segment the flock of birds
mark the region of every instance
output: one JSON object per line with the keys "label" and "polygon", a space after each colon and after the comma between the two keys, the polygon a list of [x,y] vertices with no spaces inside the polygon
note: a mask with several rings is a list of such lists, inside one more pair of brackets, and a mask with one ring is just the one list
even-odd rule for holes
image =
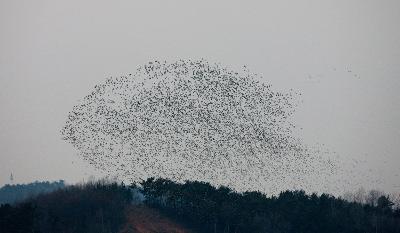
{"label": "flock of birds", "polygon": [[270,86],[262,82],[260,78],[245,68],[239,72],[232,71],[218,64],[211,64],[204,60],[180,60],[173,63],[154,61],[140,67],[136,73],[116,78],[110,78],[98,86],[70,111],[65,125],[62,130],[63,139],[69,142],[78,149],[80,155],[91,164],[107,174],[128,182],[140,181],[149,177],[166,177],[177,181],[194,180],[205,181],[217,185],[226,185],[239,191],[258,190],[268,193],[276,193],[283,189],[296,189],[334,191],[336,181],[333,177],[340,171],[337,161],[319,150],[305,146],[292,133],[295,127],[290,118],[295,109],[296,94],[273,91]]}

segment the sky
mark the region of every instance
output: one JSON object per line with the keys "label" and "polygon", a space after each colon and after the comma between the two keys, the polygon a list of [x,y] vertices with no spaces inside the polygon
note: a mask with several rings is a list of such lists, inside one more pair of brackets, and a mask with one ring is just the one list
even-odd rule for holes
{"label": "sky", "polygon": [[206,59],[212,62],[218,62],[232,69],[239,69],[245,65],[252,71],[262,76],[264,81],[272,85],[273,89],[281,91],[292,89],[303,94],[293,120],[302,129],[295,133],[308,145],[317,145],[336,154],[346,161],[361,161],[360,169],[373,175],[378,181],[366,181],[365,186],[390,191],[400,191],[400,122],[400,97],[397,93],[400,87],[400,31],[397,26],[400,21],[400,2],[396,0],[272,1],[185,1],[181,0],[157,1],[62,1],[44,0],[30,1],[0,0],[0,185],[8,183],[11,171],[14,175],[15,182],[22,183],[38,180],[53,180],[64,179],[71,183],[81,181],[92,175],[101,176],[101,172],[95,170],[82,160],[72,146],[61,139],[60,130],[64,125],[69,111],[97,84],[109,78],[133,73],[140,66],[152,60]]}

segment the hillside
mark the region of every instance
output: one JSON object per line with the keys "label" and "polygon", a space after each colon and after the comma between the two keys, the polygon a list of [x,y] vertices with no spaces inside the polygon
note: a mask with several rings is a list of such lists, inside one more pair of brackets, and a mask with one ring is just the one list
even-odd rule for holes
{"label": "hillside", "polygon": [[34,197],[40,194],[45,193],[51,192],[61,188],[65,188],[65,184],[63,180],[52,182],[41,182],[37,181],[32,183],[26,184],[20,184],[12,185],[8,184],[0,188],[0,204],[4,204],[7,203],[11,204],[15,202],[21,201],[30,197]]}
{"label": "hillside", "polygon": [[160,212],[153,208],[143,205],[139,205],[135,206],[131,206],[127,211],[127,218],[125,226],[122,229],[120,233],[161,233],[159,232],[168,233],[194,233],[194,232],[177,223],[177,222],[160,213]]}
{"label": "hillside", "polygon": [[177,183],[171,180],[150,178],[138,184],[127,185],[102,181],[69,186],[49,193],[44,193],[16,204],[6,204],[0,205],[0,233],[51,233],[55,232],[66,233],[187,233],[193,232],[202,233],[255,233],[260,232],[283,233],[371,233],[375,232],[400,233],[400,209],[394,208],[391,200],[386,196],[379,196],[374,205],[351,202],[326,194],[306,194],[303,190],[291,191],[285,191],[276,196],[268,196],[260,192],[249,192],[239,193],[227,187],[214,187],[208,183],[195,181],[187,181],[183,183]]}

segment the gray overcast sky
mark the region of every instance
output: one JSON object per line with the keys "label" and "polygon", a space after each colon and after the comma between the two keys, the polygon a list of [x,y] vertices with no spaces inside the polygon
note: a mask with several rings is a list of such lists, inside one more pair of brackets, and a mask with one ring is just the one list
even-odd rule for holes
{"label": "gray overcast sky", "polygon": [[258,73],[277,90],[293,89],[302,93],[302,103],[294,117],[296,123],[304,128],[297,133],[310,145],[318,143],[349,161],[356,159],[365,162],[363,169],[370,171],[383,182],[367,182],[372,186],[392,191],[400,189],[400,124],[400,96],[397,92],[400,88],[400,1],[396,0],[268,1],[189,1],[185,0],[153,1],[32,1],[0,0],[0,186],[8,181],[10,173],[14,173],[17,182],[63,179],[73,182],[96,173],[78,158],[72,146],[61,140],[60,130],[73,106],[90,91],[93,86],[111,76],[118,76],[134,72],[138,66],[152,60],[198,59],[202,58],[221,63],[235,69],[247,64],[251,71]]}

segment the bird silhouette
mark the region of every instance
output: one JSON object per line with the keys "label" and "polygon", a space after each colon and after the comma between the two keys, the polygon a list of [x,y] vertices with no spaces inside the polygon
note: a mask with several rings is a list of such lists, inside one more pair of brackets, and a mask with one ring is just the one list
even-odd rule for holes
{"label": "bird silhouette", "polygon": [[258,75],[251,73],[246,66],[240,71],[233,71],[219,64],[212,64],[204,60],[180,60],[172,63],[156,61],[150,62],[137,69],[136,73],[125,76],[107,79],[104,83],[96,85],[93,91],[72,109],[61,132],[64,139],[76,147],[84,160],[109,175],[116,176],[128,182],[139,181],[153,176],[170,178],[178,181],[193,180],[206,181],[216,185],[226,185],[237,190],[263,190],[270,193],[293,187],[306,189],[328,184],[331,177],[338,171],[335,159],[328,159],[319,150],[305,146],[293,134],[294,124],[290,120],[296,106],[296,94],[273,91],[271,85],[263,83]]}

